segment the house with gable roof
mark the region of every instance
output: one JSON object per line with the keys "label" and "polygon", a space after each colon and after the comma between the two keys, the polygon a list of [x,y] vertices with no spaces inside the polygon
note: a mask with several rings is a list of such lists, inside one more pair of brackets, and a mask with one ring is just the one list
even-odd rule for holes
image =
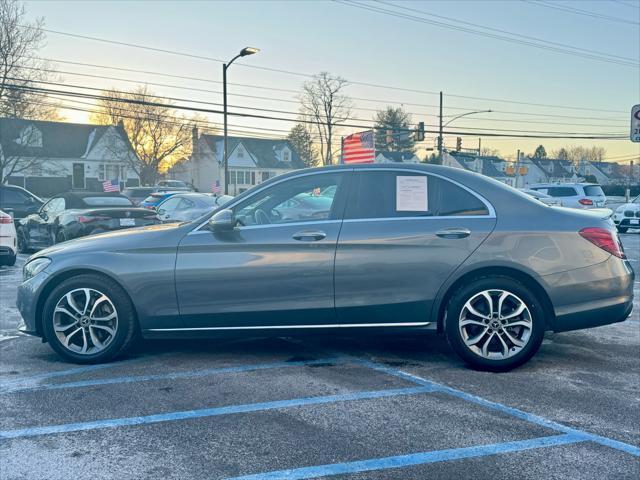
{"label": "house with gable roof", "polygon": [[[282,139],[270,139],[229,136],[228,140],[229,162],[229,194],[236,195],[277,175],[296,169],[305,168],[304,163],[290,142]],[[170,173],[171,177],[192,183],[200,192],[210,192],[217,181],[223,190],[224,186],[223,136],[207,134],[198,135],[198,131],[194,128],[192,137],[193,145],[192,155],[189,159],[175,166]]]}
{"label": "house with gable roof", "polygon": [[420,159],[412,152],[401,152],[381,151],[377,151],[374,163],[419,163]]}
{"label": "house with gable roof", "polygon": [[0,118],[0,157],[3,168],[2,176],[8,184],[18,185],[42,197],[49,197],[59,193],[73,190],[102,191],[102,182],[106,180],[118,180],[121,186],[139,186],[139,177],[131,167],[137,158],[122,125],[108,126],[7,118]]}

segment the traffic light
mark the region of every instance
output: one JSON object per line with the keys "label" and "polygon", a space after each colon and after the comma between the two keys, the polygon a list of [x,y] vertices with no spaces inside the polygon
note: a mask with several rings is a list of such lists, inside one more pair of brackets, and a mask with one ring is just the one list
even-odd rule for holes
{"label": "traffic light", "polygon": [[424,141],[425,137],[425,126],[424,122],[419,122],[418,125],[417,133],[416,137],[416,141]]}
{"label": "traffic light", "polygon": [[457,137],[456,142],[456,151],[461,151],[462,145],[462,141],[461,137]]}

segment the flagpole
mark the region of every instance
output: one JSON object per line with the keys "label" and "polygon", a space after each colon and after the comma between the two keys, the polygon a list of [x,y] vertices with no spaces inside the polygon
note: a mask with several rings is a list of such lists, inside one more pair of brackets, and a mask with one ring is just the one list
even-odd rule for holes
{"label": "flagpole", "polygon": [[341,145],[340,160],[340,164],[344,164],[344,152],[343,154],[344,148],[344,136],[341,136]]}

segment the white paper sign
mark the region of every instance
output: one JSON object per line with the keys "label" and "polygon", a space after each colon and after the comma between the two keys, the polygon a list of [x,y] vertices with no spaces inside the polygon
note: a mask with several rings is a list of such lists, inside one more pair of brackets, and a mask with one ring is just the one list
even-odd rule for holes
{"label": "white paper sign", "polygon": [[424,212],[428,211],[428,201],[427,176],[396,176],[396,211],[415,211]]}

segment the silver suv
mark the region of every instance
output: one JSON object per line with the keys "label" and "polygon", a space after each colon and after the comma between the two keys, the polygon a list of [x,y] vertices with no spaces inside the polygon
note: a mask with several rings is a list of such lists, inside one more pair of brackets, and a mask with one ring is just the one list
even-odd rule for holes
{"label": "silver suv", "polygon": [[571,183],[559,184],[548,183],[544,184],[536,184],[529,186],[530,189],[558,198],[564,207],[584,209],[599,208],[605,207],[606,197],[600,185],[591,183]]}

